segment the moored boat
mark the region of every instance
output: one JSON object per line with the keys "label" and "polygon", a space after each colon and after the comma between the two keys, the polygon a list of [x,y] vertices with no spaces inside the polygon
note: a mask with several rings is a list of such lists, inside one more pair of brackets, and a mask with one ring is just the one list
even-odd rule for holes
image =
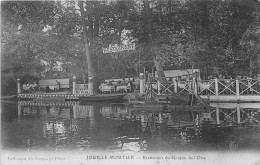
{"label": "moored boat", "polygon": [[[190,105],[190,96],[188,95],[183,95],[176,93],[172,93],[174,94],[162,95],[158,95],[154,94],[153,97],[153,101],[158,102],[156,103],[161,102],[163,102],[164,101],[170,104],[179,105],[181,104],[186,105]],[[146,98],[145,94],[135,93],[135,98],[138,100],[145,100]]]}
{"label": "moored boat", "polygon": [[65,98],[60,96],[57,96],[53,97],[44,97],[40,98],[40,97],[34,99],[33,98],[34,102],[39,103],[64,103],[65,102]]}
{"label": "moored boat", "polygon": [[83,101],[118,101],[123,100],[123,97],[127,94],[123,93],[125,94],[99,94],[87,96],[79,96],[78,98]]}
{"label": "moored boat", "polygon": [[17,96],[16,95],[12,95],[10,96],[1,96],[1,100],[13,100],[17,98]]}

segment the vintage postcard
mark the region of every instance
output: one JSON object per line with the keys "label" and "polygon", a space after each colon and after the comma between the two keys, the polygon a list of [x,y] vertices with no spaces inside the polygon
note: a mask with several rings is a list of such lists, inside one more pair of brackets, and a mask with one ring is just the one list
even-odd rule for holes
{"label": "vintage postcard", "polygon": [[260,165],[260,17],[260,2],[256,0],[130,0],[28,1],[1,1],[1,151],[0,165],[108,165],[112,164],[125,165],[135,164],[170,165]]}

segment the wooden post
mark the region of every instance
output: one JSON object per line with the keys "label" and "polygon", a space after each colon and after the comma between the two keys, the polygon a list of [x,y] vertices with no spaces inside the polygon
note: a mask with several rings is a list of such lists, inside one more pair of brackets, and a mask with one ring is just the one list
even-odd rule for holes
{"label": "wooden post", "polygon": [[199,91],[198,93],[198,79],[199,73],[197,72],[195,72],[194,85],[194,94],[197,95],[198,95]]}
{"label": "wooden post", "polygon": [[141,128],[144,132],[145,128],[146,124],[145,125],[146,121],[145,123],[145,118],[144,114],[140,116],[141,126]]}
{"label": "wooden post", "polygon": [[76,78],[77,77],[73,76],[73,87],[72,94],[76,94],[76,88],[75,90],[76,84]]}
{"label": "wooden post", "polygon": [[197,84],[197,80],[196,76],[194,77],[193,78],[193,86],[192,84],[193,88],[193,92],[196,96],[198,93]]}
{"label": "wooden post", "polygon": [[158,95],[162,94],[160,93],[161,89],[161,85],[159,79],[158,77],[157,82]]}
{"label": "wooden post", "polygon": [[144,94],[144,73],[140,73],[140,93],[143,94]]}
{"label": "wooden post", "polygon": [[18,122],[20,122],[21,121],[22,109],[21,103],[18,103]]}
{"label": "wooden post", "polygon": [[217,104],[216,111],[216,118],[217,124],[220,124],[219,113],[219,104]]}
{"label": "wooden post", "polygon": [[73,118],[76,119],[77,117],[77,113],[78,105],[76,104],[77,105],[73,105]]}
{"label": "wooden post", "polygon": [[241,123],[240,110],[240,104],[237,104],[237,123],[240,124]]}
{"label": "wooden post", "polygon": [[236,97],[238,102],[240,96],[239,85],[239,81],[240,80],[236,79]]}
{"label": "wooden post", "polygon": [[174,79],[174,92],[178,93],[176,92],[178,92],[178,84],[177,79]]}
{"label": "wooden post", "polygon": [[17,81],[17,94],[20,94],[21,92],[20,78],[18,78]]}
{"label": "wooden post", "polygon": [[93,78],[94,77],[90,76],[88,78],[88,93],[89,95],[93,95]]}
{"label": "wooden post", "polygon": [[159,124],[163,123],[162,114],[162,112],[160,112],[158,118],[158,123],[161,123]]}
{"label": "wooden post", "polygon": [[90,129],[93,129],[95,126],[94,110],[94,106],[93,105],[89,105],[88,107],[89,113],[89,121],[90,121],[89,125]]}
{"label": "wooden post", "polygon": [[218,83],[218,79],[215,78],[214,81],[215,79],[215,95],[218,96],[219,94]]}

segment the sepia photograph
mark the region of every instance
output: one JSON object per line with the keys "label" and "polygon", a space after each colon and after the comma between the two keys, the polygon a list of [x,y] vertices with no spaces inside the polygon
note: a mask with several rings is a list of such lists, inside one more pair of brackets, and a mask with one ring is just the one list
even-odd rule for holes
{"label": "sepia photograph", "polygon": [[260,0],[74,0],[23,1],[1,0],[1,139],[0,165],[125,165],[235,165],[260,165]]}

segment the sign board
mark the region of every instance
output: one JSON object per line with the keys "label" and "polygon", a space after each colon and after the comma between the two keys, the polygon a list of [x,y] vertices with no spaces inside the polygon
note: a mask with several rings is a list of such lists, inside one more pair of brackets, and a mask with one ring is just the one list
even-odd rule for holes
{"label": "sign board", "polygon": [[119,45],[117,44],[111,45],[110,44],[108,48],[102,48],[104,54],[105,53],[112,53],[128,50],[135,50],[135,43],[131,43],[133,44],[123,45]]}
{"label": "sign board", "polygon": [[[183,70],[164,70],[165,77],[171,77],[175,79],[176,77],[181,76],[183,78],[187,78],[189,74],[190,75],[194,73],[194,72],[198,72],[200,75],[200,73],[199,69],[185,69]],[[157,71],[155,71],[155,77],[158,77]]]}

